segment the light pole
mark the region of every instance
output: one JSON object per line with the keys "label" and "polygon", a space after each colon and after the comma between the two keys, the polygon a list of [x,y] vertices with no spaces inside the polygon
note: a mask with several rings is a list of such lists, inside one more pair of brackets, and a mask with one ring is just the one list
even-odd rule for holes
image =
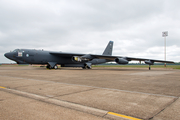
{"label": "light pole", "polygon": [[[162,37],[164,37],[164,59],[166,62],[166,36],[168,36],[168,31],[164,31],[166,32],[162,32]],[[166,63],[165,62],[164,67],[166,67]]]}

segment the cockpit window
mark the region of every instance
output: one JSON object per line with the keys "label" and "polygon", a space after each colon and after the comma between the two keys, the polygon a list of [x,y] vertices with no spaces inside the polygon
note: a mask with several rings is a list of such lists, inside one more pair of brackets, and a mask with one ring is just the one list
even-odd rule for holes
{"label": "cockpit window", "polygon": [[16,49],[12,52],[24,52],[24,51],[20,49]]}
{"label": "cockpit window", "polygon": [[22,49],[16,49],[12,52],[14,52],[18,53],[18,57],[22,57],[24,52],[24,50]]}
{"label": "cockpit window", "polygon": [[16,49],[12,52],[18,52],[19,50],[20,49]]}

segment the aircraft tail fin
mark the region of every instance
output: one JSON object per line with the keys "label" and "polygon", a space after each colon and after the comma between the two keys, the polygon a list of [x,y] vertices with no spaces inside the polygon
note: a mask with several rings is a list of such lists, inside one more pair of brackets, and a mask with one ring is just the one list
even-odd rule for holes
{"label": "aircraft tail fin", "polygon": [[113,45],[113,41],[109,41],[108,45],[107,46],[102,55],[107,55],[111,56],[112,55]]}

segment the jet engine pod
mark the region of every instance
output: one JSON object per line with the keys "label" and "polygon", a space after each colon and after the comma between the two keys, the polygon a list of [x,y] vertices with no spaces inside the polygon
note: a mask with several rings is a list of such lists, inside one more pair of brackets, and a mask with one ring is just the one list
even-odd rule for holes
{"label": "jet engine pod", "polygon": [[77,62],[82,62],[82,60],[80,56],[73,56],[72,59],[72,61]]}
{"label": "jet engine pod", "polygon": [[90,54],[86,54],[82,56],[81,55],[81,59],[85,61],[89,61],[93,59],[93,58]]}
{"label": "jet engine pod", "polygon": [[144,62],[149,65],[154,65],[154,61],[149,60],[145,60]]}
{"label": "jet engine pod", "polygon": [[87,55],[79,56],[74,56],[72,57],[72,61],[77,62],[87,62],[93,59],[93,57],[89,54],[85,54]]}
{"label": "jet engine pod", "polygon": [[115,61],[116,63],[121,64],[128,64],[128,60],[127,60],[124,58],[116,58]]}

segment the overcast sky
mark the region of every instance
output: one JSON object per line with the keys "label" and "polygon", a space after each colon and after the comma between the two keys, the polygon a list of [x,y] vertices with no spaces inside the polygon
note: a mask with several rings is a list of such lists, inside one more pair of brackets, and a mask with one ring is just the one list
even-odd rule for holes
{"label": "overcast sky", "polygon": [[143,58],[147,58],[164,60],[164,39],[162,36],[162,31],[168,31],[168,37],[166,38],[167,46],[167,60],[179,62],[180,60],[180,1],[178,0],[0,0],[0,63],[10,63],[10,60],[4,57],[4,53],[8,52],[17,48],[43,49],[46,50],[68,52],[86,53],[97,54],[102,54],[105,48],[110,40],[114,41],[113,55]]}

